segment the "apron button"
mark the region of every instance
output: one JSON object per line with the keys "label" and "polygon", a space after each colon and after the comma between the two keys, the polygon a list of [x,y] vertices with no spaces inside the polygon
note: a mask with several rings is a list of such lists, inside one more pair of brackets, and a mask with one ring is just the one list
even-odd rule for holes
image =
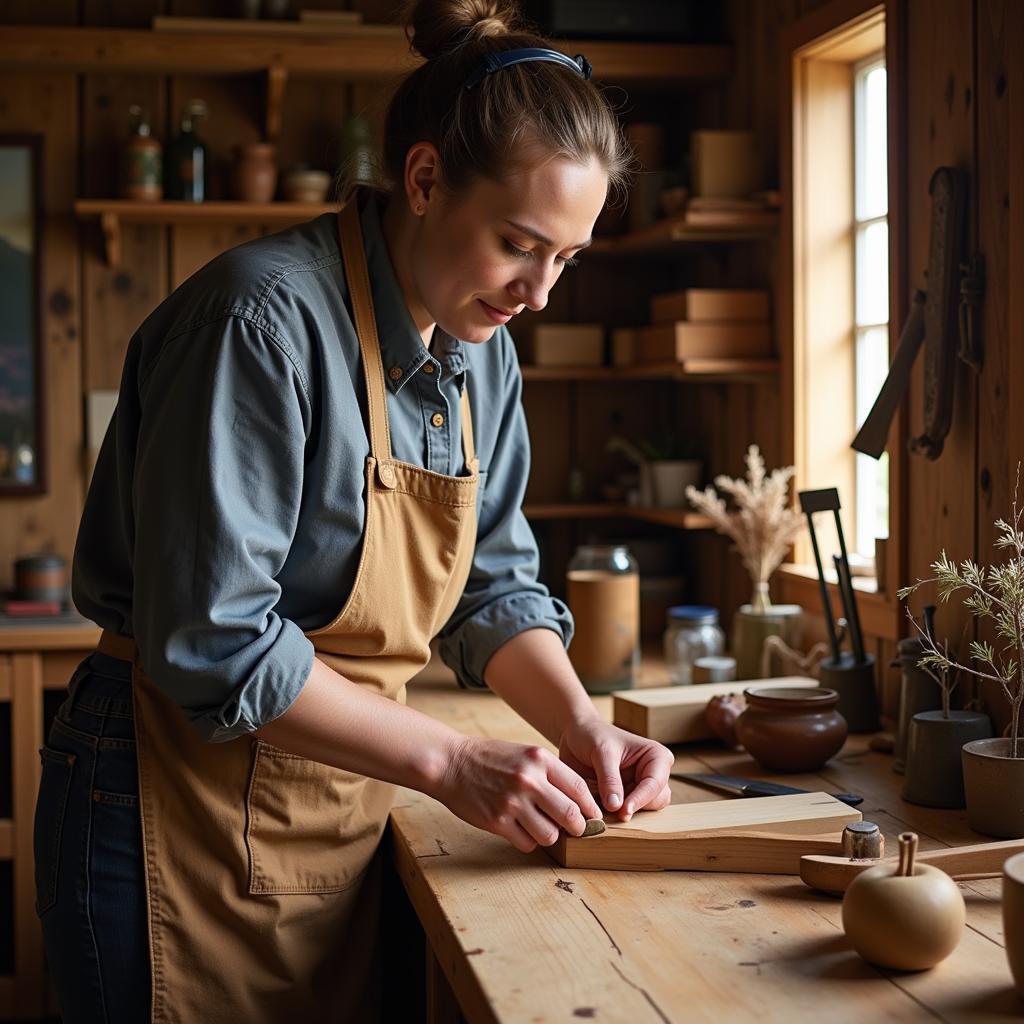
{"label": "apron button", "polygon": [[394,488],[396,481],[395,474],[393,468],[386,464],[379,467],[379,477],[382,484],[388,488]]}

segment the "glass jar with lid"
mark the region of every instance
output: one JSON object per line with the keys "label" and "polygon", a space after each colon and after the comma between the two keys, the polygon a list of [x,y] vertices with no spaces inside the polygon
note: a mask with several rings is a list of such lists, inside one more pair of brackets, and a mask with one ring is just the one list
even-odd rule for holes
{"label": "glass jar with lid", "polygon": [[725,634],[718,622],[718,610],[712,607],[683,605],[670,608],[667,615],[667,626],[664,636],[665,657],[670,681],[673,685],[690,685],[693,681],[693,664],[699,658],[722,655],[725,647]]}
{"label": "glass jar with lid", "polygon": [[575,620],[575,634],[569,650],[570,660],[588,692],[598,694],[635,686],[639,665],[640,649],[639,576],[637,563],[624,545],[582,545],[576,551],[569,565],[567,575],[567,599]]}

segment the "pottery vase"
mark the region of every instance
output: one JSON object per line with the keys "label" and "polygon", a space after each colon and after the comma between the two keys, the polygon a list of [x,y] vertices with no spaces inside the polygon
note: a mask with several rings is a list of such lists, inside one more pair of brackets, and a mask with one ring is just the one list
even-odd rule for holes
{"label": "pottery vase", "polygon": [[764,591],[755,588],[754,602],[740,607],[733,617],[731,640],[731,652],[736,661],[736,678],[740,680],[763,679],[762,662],[764,642],[769,636],[778,635],[790,648],[799,648],[802,630],[802,607],[794,604],[769,605],[765,611],[757,611],[757,607],[764,607],[764,601],[767,596],[767,583],[759,585]]}
{"label": "pottery vase", "polygon": [[992,733],[991,721],[986,714],[970,711],[952,711],[949,718],[944,718],[942,711],[933,710],[918,713],[912,718],[908,732],[905,774],[902,798],[917,805],[940,808],[957,809],[965,807],[964,781],[961,750],[965,743],[990,737]]}
{"label": "pottery vase", "polygon": [[[972,740],[962,748],[963,770],[968,823],[974,831],[996,838],[1024,838],[1024,756],[1010,758],[1011,741],[1007,737]],[[1018,744],[1018,753],[1024,753],[1024,739]]]}
{"label": "pottery vase", "polygon": [[259,203],[267,203],[273,200],[277,182],[278,172],[274,159],[275,147],[268,143],[254,143],[235,146],[236,159],[232,171],[232,179],[233,193],[238,200]]}

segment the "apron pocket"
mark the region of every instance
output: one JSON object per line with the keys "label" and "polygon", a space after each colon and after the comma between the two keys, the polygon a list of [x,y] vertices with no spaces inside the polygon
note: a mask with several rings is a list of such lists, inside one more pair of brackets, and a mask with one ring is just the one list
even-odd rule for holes
{"label": "apron pocket", "polygon": [[247,798],[246,842],[249,858],[249,894],[257,895],[325,893],[341,891],[356,882],[369,863],[378,844],[389,810],[394,787],[284,751],[257,739]]}
{"label": "apron pocket", "polygon": [[61,849],[61,840],[75,755],[56,750],[44,745],[40,750],[41,773],[33,835],[36,893],[36,913],[41,917],[56,903]]}

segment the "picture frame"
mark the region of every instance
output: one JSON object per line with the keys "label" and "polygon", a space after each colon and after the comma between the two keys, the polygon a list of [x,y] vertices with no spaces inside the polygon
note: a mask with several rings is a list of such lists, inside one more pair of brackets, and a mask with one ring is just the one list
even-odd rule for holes
{"label": "picture frame", "polygon": [[39,495],[46,493],[45,385],[43,343],[43,135],[31,133],[0,133],[0,497]]}

